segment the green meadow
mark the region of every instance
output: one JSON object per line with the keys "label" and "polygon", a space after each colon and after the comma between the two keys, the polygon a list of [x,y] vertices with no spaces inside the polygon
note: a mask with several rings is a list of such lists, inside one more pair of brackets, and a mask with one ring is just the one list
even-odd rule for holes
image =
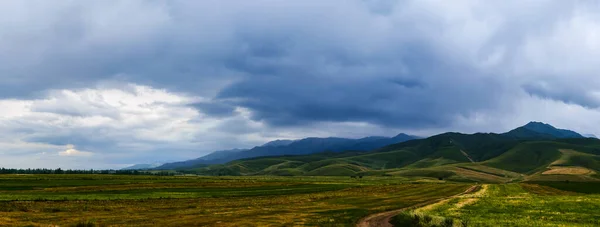
{"label": "green meadow", "polygon": [[600,184],[588,182],[546,182],[541,184],[521,183],[484,185],[481,190],[475,193],[460,196],[398,215],[391,220],[397,226],[531,226],[600,226]]}

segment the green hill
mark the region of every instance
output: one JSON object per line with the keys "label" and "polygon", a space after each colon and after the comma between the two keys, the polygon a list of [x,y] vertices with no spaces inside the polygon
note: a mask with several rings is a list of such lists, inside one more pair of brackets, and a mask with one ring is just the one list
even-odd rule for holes
{"label": "green hill", "polygon": [[552,142],[524,142],[511,149],[500,156],[484,162],[484,165],[525,174],[536,172],[541,170],[560,158],[561,154],[558,147],[559,144]]}

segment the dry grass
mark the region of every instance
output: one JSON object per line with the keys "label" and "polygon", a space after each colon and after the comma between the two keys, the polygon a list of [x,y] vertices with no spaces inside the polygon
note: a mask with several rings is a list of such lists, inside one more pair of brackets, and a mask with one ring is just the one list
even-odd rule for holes
{"label": "dry grass", "polygon": [[527,191],[538,195],[549,195],[553,196],[560,195],[577,195],[578,193],[566,191],[561,190],[547,186],[545,186],[537,184],[529,184],[525,183],[527,184],[521,184],[521,187]]}
{"label": "dry grass", "polygon": [[574,166],[572,167],[566,167],[552,166],[554,167],[549,167],[550,169],[543,172],[541,173],[544,175],[587,175],[595,173],[594,171],[583,167]]}
{"label": "dry grass", "polygon": [[559,150],[562,154],[560,158],[549,165],[552,165],[550,166],[557,165],[561,165],[568,162],[568,161],[570,157],[575,155],[590,156],[595,156],[590,154],[579,152],[574,150],[568,149],[559,149]]}
{"label": "dry grass", "polygon": [[455,209],[459,209],[467,205],[468,205],[472,204],[476,202],[481,198],[485,196],[489,187],[489,185],[482,185],[481,189],[474,193],[466,194],[459,197],[463,199],[461,200],[454,205]]}
{"label": "dry grass", "polygon": [[[481,185],[481,186],[478,190],[474,192],[461,195],[432,204],[419,208],[415,210],[417,212],[426,213],[439,208],[439,207],[444,206],[455,207],[453,208],[446,208],[444,209],[454,210],[459,209],[464,206],[474,203],[480,199],[481,197],[485,196],[488,189],[490,185]],[[449,203],[453,203],[450,206]]]}
{"label": "dry grass", "polygon": [[476,171],[464,168],[456,167],[451,169],[453,171],[459,175],[469,179],[479,180],[479,181],[495,183],[502,183],[507,182],[511,180],[510,178],[502,177],[495,175],[489,174],[484,172]]}
{"label": "dry grass", "polygon": [[[65,187],[56,186],[45,188],[38,182],[53,182],[33,179],[30,181],[12,177],[2,183],[22,185],[37,184],[33,188],[8,191],[0,191],[5,194],[15,193],[21,195],[31,193],[34,197],[59,193],[73,193],[73,199],[50,201],[0,201],[0,226],[69,226],[79,223],[93,222],[98,226],[346,226],[351,225],[360,218],[369,214],[408,206],[462,192],[469,186],[465,184],[418,184],[397,182],[389,184],[395,180],[389,178],[356,180],[350,181],[347,177],[339,178],[311,177],[305,178],[190,178],[186,181],[167,182],[170,178],[161,178],[155,183],[143,178],[124,178],[129,183],[106,185],[106,189],[99,185],[85,185],[85,183],[97,183],[97,181],[66,183],[81,185]],[[153,197],[140,199],[137,189],[143,191],[145,195],[150,195],[154,192],[174,196],[182,189],[199,190],[203,188],[215,188],[213,196],[162,199]],[[131,193],[132,199],[122,199],[110,200],[111,196],[119,195],[119,199],[128,197],[122,193]],[[80,200],[77,193],[93,195],[92,199]],[[304,190],[314,186],[322,190]],[[255,190],[262,185],[266,190]],[[297,188],[298,183],[303,188]]]}

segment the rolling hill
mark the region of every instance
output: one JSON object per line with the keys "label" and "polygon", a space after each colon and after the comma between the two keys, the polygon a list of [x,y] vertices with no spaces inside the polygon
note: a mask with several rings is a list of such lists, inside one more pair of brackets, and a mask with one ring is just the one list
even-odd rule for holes
{"label": "rolling hill", "polygon": [[419,139],[398,143],[367,151],[325,152],[306,154],[259,157],[237,160],[222,164],[188,169],[204,175],[309,175],[320,176],[324,175],[351,176],[366,175],[416,177],[424,177],[462,181],[495,182],[508,182],[516,180],[598,180],[597,172],[600,171],[600,139],[586,138],[572,131],[555,128],[549,125],[537,122],[533,122],[503,134],[487,133],[466,134],[456,133],[446,133],[423,139]]}

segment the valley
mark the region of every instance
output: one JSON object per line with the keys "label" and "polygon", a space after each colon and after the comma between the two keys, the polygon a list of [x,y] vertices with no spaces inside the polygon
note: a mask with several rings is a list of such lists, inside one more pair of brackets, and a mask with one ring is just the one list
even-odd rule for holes
{"label": "valley", "polygon": [[[586,138],[574,132],[560,129],[541,123],[533,122],[503,134],[487,133],[466,134],[456,133],[445,133],[425,138],[415,138],[391,144],[389,138],[372,137],[356,140],[334,139],[314,139],[295,141],[276,141],[248,150],[241,149],[224,151],[194,160],[163,164],[162,167],[132,170],[79,173],[71,171],[40,171],[47,174],[0,174],[0,226],[279,226],[546,226],[595,226],[600,218],[596,212],[600,206],[600,139]],[[197,164],[197,160],[214,160],[251,151],[274,150],[282,153],[234,160],[215,164]],[[299,153],[298,147],[312,147]],[[348,146],[361,149],[345,150]],[[176,168],[162,169],[170,165]]]}

